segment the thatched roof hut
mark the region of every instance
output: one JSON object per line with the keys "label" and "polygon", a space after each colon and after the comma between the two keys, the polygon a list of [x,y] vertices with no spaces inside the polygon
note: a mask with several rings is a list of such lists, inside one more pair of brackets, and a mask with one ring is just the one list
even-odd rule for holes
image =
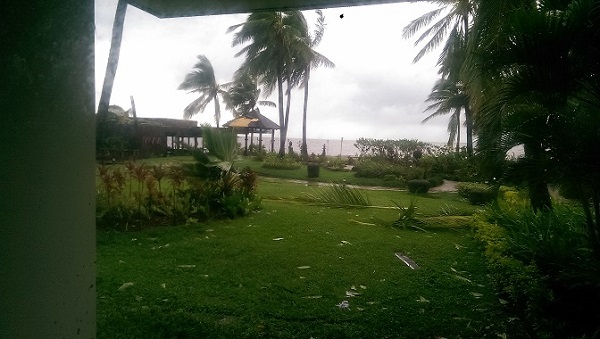
{"label": "thatched roof hut", "polygon": [[274,134],[275,130],[280,128],[277,124],[261,114],[258,108],[257,108],[247,113],[226,123],[222,126],[234,129],[237,134],[245,134],[245,154],[247,154],[248,146],[248,134],[251,134],[251,146],[253,142],[253,133],[259,133],[259,149],[262,149],[262,133],[271,132],[271,144],[270,151],[272,152],[274,148]]}

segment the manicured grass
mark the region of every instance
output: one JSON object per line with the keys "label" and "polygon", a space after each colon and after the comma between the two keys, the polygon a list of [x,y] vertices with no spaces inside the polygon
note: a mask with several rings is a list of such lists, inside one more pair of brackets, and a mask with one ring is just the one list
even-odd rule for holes
{"label": "manicured grass", "polygon": [[[373,206],[390,207],[397,206],[393,203],[395,202],[404,207],[408,206],[412,200],[417,206],[417,211],[420,216],[436,216],[448,214],[455,215],[469,215],[474,213],[480,209],[480,207],[473,206],[455,193],[447,193],[443,192],[435,193],[429,193],[426,195],[413,195],[405,191],[393,190],[383,190],[359,189],[360,192],[368,196]],[[306,198],[316,191],[326,189],[326,186],[322,186],[317,183],[291,183],[284,179],[260,178],[258,188],[258,193],[263,199],[272,200],[281,200],[298,201],[302,203],[306,203]]]}
{"label": "manicured grass", "polygon": [[287,169],[274,169],[262,167],[262,162],[256,160],[251,157],[247,157],[243,158],[240,158],[234,163],[237,168],[249,167],[257,173],[263,176],[288,179],[296,179],[319,182],[338,183],[345,182],[346,184],[368,186],[388,186],[393,187],[395,183],[379,178],[363,178],[355,177],[355,173],[350,171],[333,171],[321,166],[318,178],[308,178],[307,168],[304,164],[298,169],[289,170]]}
{"label": "manicured grass", "polygon": [[[392,222],[398,213],[390,209],[339,209],[308,205],[285,198],[288,194],[301,195],[306,186],[282,182],[272,183],[261,181],[258,194],[273,197],[264,200],[262,210],[246,218],[175,227],[155,228],[136,233],[98,232],[97,258],[98,336],[102,338],[166,337],[221,338],[259,337],[271,338],[348,337],[352,338],[415,337],[491,337],[505,333],[506,319],[487,279],[480,248],[472,239],[469,229],[430,231],[426,233],[368,224],[375,218]],[[402,201],[403,192],[370,192],[371,200],[384,202],[390,194]],[[402,252],[414,260],[421,268],[414,271],[395,257],[394,252]],[[435,204],[422,204],[425,214],[437,215]],[[453,202],[448,198],[430,199],[440,205]],[[349,311],[336,306],[345,300],[349,302]],[[347,291],[361,294],[353,297],[346,296]]]}
{"label": "manicured grass", "polygon": [[[488,280],[481,248],[472,238],[469,222],[469,215],[477,210],[454,193],[436,193],[418,197],[396,190],[361,190],[376,207],[353,209],[330,208],[308,203],[307,195],[326,188],[314,183],[296,183],[282,179],[260,178],[257,192],[263,199],[263,210],[244,218],[170,227],[149,228],[141,232],[124,233],[100,230],[97,235],[98,338],[169,338],[178,337],[201,338],[373,338],[496,337],[513,331]],[[418,219],[427,220],[425,232],[389,226],[399,215],[394,203],[407,207],[412,201],[416,202]],[[399,251],[415,261],[421,267],[414,271],[395,256]],[[190,157],[157,159],[162,163],[175,160],[178,164],[191,161]],[[349,310],[338,307],[344,301],[348,302]],[[156,164],[156,158],[146,163]]]}

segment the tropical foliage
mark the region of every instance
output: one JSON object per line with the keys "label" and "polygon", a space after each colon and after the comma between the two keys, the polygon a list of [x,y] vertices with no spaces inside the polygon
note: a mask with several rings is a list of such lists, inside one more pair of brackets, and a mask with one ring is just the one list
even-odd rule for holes
{"label": "tropical foliage", "polygon": [[253,77],[248,74],[238,74],[238,75],[224,94],[223,97],[227,109],[231,110],[235,117],[245,116],[249,116],[250,112],[257,108],[258,105],[261,105],[271,107],[276,107],[276,104],[270,101],[259,100],[261,92],[257,85],[257,83]]}
{"label": "tropical foliage", "polygon": [[229,27],[228,33],[235,32],[232,43],[233,46],[245,45],[235,56],[245,56],[245,60],[236,73],[236,78],[246,74],[256,79],[262,85],[266,95],[270,94],[277,88],[280,132],[280,157],[285,154],[291,99],[291,90],[302,82],[305,87],[305,104],[307,100],[308,90],[307,84],[310,68],[322,65],[333,65],[330,61],[314,51],[311,47],[318,43],[323,33],[323,22],[319,20],[317,32],[312,38],[308,33],[308,25],[304,16],[300,11],[286,11],[282,12],[263,12],[251,13],[243,23]]}
{"label": "tropical foliage", "polygon": [[190,103],[184,110],[184,118],[188,119],[198,113],[202,113],[206,107],[210,102],[214,102],[214,120],[218,128],[221,116],[219,97],[226,93],[226,89],[229,83],[221,85],[217,83],[214,69],[208,58],[204,55],[198,55],[197,58],[198,59],[191,72],[187,74],[183,82],[179,85],[178,89],[187,91],[191,93],[198,93],[199,97]]}
{"label": "tropical foliage", "polygon": [[[600,109],[600,0],[541,1],[521,0],[501,0],[497,1],[471,1],[468,24],[464,24],[461,35],[450,33],[439,63],[443,81],[449,81],[449,86],[437,86],[430,97],[437,106],[430,106],[434,114],[459,114],[450,97],[461,92],[453,91],[439,95],[441,88],[461,89],[469,101],[465,108],[472,112],[473,124],[478,136],[477,155],[481,162],[481,169],[489,179],[524,179],[528,194],[528,207],[505,206],[490,213],[491,217],[478,229],[486,242],[494,279],[531,326],[531,335],[560,337],[597,335],[597,313],[593,309],[598,300],[597,288],[600,280],[595,269],[600,248],[600,181],[596,173],[600,170],[596,160],[600,154]],[[570,195],[578,200],[583,212],[566,211],[551,198],[548,187],[551,182],[569,188]],[[441,19],[425,32],[418,41],[430,36],[435,36],[420,53],[425,53],[441,42],[444,25]],[[412,34],[432,21],[435,11],[413,22],[406,32]],[[506,152],[514,146],[523,146],[525,156],[514,162],[506,162]],[[454,4],[456,10],[468,1],[440,1],[439,4]],[[468,194],[478,193],[480,198],[491,192],[471,187]]]}
{"label": "tropical foliage", "polygon": [[[449,139],[448,144],[450,148],[456,139],[456,152],[460,149],[460,114],[464,110],[467,133],[467,151],[470,156],[473,152],[473,118],[470,103],[470,99],[463,76],[462,71],[465,60],[473,16],[477,6],[477,2],[472,0],[438,0],[439,8],[423,15],[409,23],[403,30],[403,37],[408,38],[424,28],[425,30],[414,43],[418,45],[429,38],[412,62],[417,62],[426,54],[434,50],[445,40],[446,41],[438,61],[439,71],[441,78],[435,85],[427,101],[432,103],[425,110],[434,112],[422,122],[444,114],[452,114],[448,125]],[[445,13],[439,20],[433,21]]]}

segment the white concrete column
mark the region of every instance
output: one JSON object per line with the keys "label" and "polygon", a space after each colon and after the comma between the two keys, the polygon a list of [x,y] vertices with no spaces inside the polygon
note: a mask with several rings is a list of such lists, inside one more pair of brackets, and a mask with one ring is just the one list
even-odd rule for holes
{"label": "white concrete column", "polygon": [[2,5],[0,74],[0,338],[95,338],[95,199],[94,50],[94,0],[64,0],[60,1],[32,0],[11,2]]}

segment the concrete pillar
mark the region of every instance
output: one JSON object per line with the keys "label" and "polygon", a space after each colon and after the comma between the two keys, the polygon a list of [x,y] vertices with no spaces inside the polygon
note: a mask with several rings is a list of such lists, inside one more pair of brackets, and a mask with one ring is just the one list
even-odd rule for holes
{"label": "concrete pillar", "polygon": [[2,5],[0,68],[0,173],[0,338],[95,338],[95,211],[94,36],[94,0],[66,0],[60,1],[32,0],[10,2]]}

